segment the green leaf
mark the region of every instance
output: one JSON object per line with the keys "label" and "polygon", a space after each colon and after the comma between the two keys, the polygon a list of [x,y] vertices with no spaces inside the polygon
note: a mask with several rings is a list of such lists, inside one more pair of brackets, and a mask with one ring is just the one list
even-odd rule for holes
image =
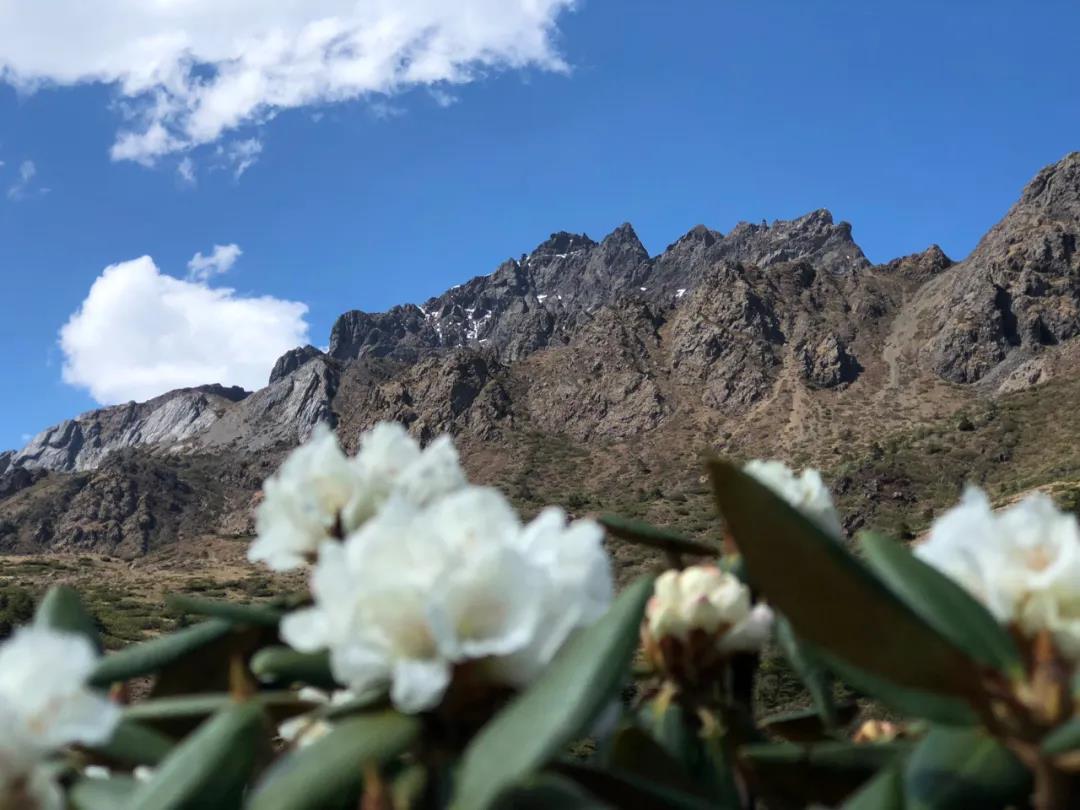
{"label": "green leaf", "polygon": [[828,741],[809,745],[781,744],[758,744],[741,747],[739,754],[745,765],[749,766],[754,785],[768,802],[770,798],[778,804],[795,802],[801,807],[815,802],[832,805],[842,802],[862,786],[882,768],[886,767],[910,750],[910,746],[900,743],[857,745],[852,743]]}
{"label": "green leaf", "polygon": [[252,673],[263,683],[287,685],[287,684],[300,683],[326,689],[332,689],[338,687],[330,669],[328,652],[310,653],[303,653],[284,646],[274,646],[262,649],[253,656],[250,665]]}
{"label": "green leaf", "polygon": [[91,685],[105,686],[139,676],[153,674],[173,662],[223,637],[231,631],[231,623],[216,619],[128,647],[104,657],[98,664],[90,680]]}
{"label": "green leaf", "polygon": [[[125,720],[146,721],[198,717],[204,717],[217,713],[235,701],[228,693],[209,693],[205,694],[171,696],[152,699],[127,706],[124,711]],[[312,708],[314,704],[301,700],[295,692],[287,691],[257,692],[250,701],[267,709],[278,706],[294,706],[300,711]]]}
{"label": "green leaf", "polygon": [[695,787],[689,776],[686,768],[663,747],[657,740],[638,725],[628,725],[617,729],[604,752],[604,764],[614,770],[633,773],[651,782],[662,784],[689,793],[695,792]]}
{"label": "green leaf", "polygon": [[730,763],[725,760],[723,748],[719,739],[703,739],[698,726],[678,703],[672,702],[653,701],[642,707],[638,717],[666,753],[682,766],[694,784],[699,785],[709,796],[724,805],[738,803],[738,794]]}
{"label": "green leaf", "polygon": [[497,801],[495,807],[499,810],[563,810],[610,810],[610,806],[593,797],[569,780],[550,774],[545,774],[521,786],[513,788]]}
{"label": "green leaf", "polygon": [[715,461],[708,463],[717,504],[748,566],[752,581],[763,590],[770,603],[788,618],[799,637],[812,642],[863,669],[888,678],[901,685],[930,692],[962,695],[970,693],[978,681],[972,661],[915,613],[835,538],[828,534],[761,483],[727,462]]}
{"label": "green leaf", "polygon": [[124,719],[117,726],[110,740],[106,743],[91,749],[95,755],[108,761],[132,766],[143,765],[153,766],[159,764],[174,748],[175,742],[170,738],[154,730],[129,719]]}
{"label": "green leaf", "polygon": [[125,806],[135,792],[138,784],[133,778],[126,776],[111,776],[107,778],[95,778],[83,777],[76,781],[68,792],[68,800],[73,810],[115,810]]}
{"label": "green leaf", "polygon": [[628,542],[660,550],[672,554],[684,554],[694,556],[714,557],[719,553],[719,549],[685,537],[669,530],[654,527],[644,522],[612,515],[604,515],[598,519],[611,535]]}
{"label": "green leaf", "polygon": [[1080,718],[1073,718],[1055,729],[1044,738],[1041,747],[1043,752],[1048,755],[1054,756],[1075,751],[1080,749]]}
{"label": "green leaf", "polygon": [[520,782],[545,764],[569,742],[584,732],[617,692],[637,648],[640,623],[646,602],[652,592],[652,577],[644,577],[625,589],[604,617],[572,638],[556,659],[530,688],[507,706],[483,729],[467,748],[463,757],[455,806],[461,810],[482,810],[491,806],[502,791]]}
{"label": "green leaf", "polygon": [[289,753],[274,766],[256,788],[247,806],[248,810],[318,810],[351,793],[360,793],[364,764],[380,764],[393,760],[408,750],[421,732],[421,723],[417,717],[388,710],[380,713],[350,717],[335,724],[331,732],[308,746]]}
{"label": "green leaf", "polygon": [[239,625],[251,625],[269,627],[277,627],[284,612],[266,605],[247,605],[186,595],[175,594],[167,597],[166,603],[171,609],[194,615],[201,615],[215,618]]}
{"label": "green leaf", "polygon": [[[613,808],[632,808],[636,810],[738,810],[738,805],[714,799],[706,799],[646,779],[637,774],[614,770],[606,770],[579,763],[558,763],[553,770],[577,783],[593,796],[604,801],[603,806]],[[497,807],[513,807],[497,801]],[[548,805],[553,808],[561,808],[561,805]]]}
{"label": "green leaf", "polygon": [[912,753],[905,770],[904,785],[909,810],[943,810],[947,808],[998,808],[1010,806],[1025,806],[1031,791],[1031,774],[1007,749],[980,729],[957,729],[933,728]]}
{"label": "green leaf", "polygon": [[883,769],[844,803],[842,810],[906,810],[906,806],[903,782],[903,770],[898,764]]}
{"label": "green leaf", "polygon": [[815,742],[825,740],[835,729],[837,724],[844,725],[852,721],[858,712],[858,706],[852,703],[835,707],[834,726],[826,727],[817,709],[796,710],[766,717],[761,722],[761,726],[764,731],[792,742]]}
{"label": "green leaf", "polygon": [[899,686],[886,679],[864,671],[838,658],[830,656],[819,649],[814,652],[840,680],[858,692],[876,700],[888,708],[907,717],[927,719],[942,725],[967,727],[979,724],[979,718],[969,704],[960,699]]}
{"label": "green leaf", "polygon": [[967,591],[950,578],[921,560],[900,544],[876,534],[865,533],[859,538],[865,557],[871,567],[895,594],[937,631],[976,661],[1015,677],[1022,677],[1023,661],[1014,640],[995,618]]}
{"label": "green leaf", "polygon": [[817,712],[826,730],[834,730],[837,725],[836,711],[833,700],[833,677],[822,660],[809,645],[804,644],[796,635],[789,622],[783,616],[778,616],[775,623],[775,638],[787,660],[808,690]]}
{"label": "green leaf", "polygon": [[258,703],[241,703],[227,707],[200,726],[163,761],[148,781],[139,785],[126,810],[175,810],[180,808],[205,810],[233,808],[238,807],[246,784],[252,772],[260,743],[264,735],[264,716]]}
{"label": "green leaf", "polygon": [[65,584],[50,587],[38,606],[35,615],[35,623],[44,625],[56,630],[80,635],[89,640],[96,650],[100,651],[102,647],[100,636],[95,620],[89,615],[76,591]]}

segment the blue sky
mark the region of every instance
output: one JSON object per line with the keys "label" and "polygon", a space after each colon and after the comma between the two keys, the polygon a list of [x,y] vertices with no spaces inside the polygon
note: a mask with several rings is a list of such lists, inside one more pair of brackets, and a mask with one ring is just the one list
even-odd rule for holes
{"label": "blue sky", "polygon": [[[1004,212],[1037,169],[1080,147],[1076,52],[1080,52],[1080,7],[1073,1],[874,4],[850,2],[643,2],[584,0],[571,9],[553,8],[545,47],[435,83],[400,76],[389,92],[332,103],[318,96],[268,115],[267,108],[199,137],[188,119],[165,119],[183,142],[136,155],[142,162],[115,158],[118,134],[147,119],[145,97],[130,97],[116,83],[70,82],[74,61],[33,67],[52,81],[34,91],[11,77],[29,58],[0,33],[0,61],[11,81],[0,85],[0,344],[6,364],[0,408],[0,448],[21,446],[24,436],[97,405],[89,392],[60,378],[65,359],[57,336],[107,266],[149,255],[154,269],[138,268],[163,290],[156,273],[184,280],[192,255],[234,243],[243,251],[231,269],[200,285],[245,299],[266,296],[304,304],[312,342],[324,346],[335,316],[350,308],[381,310],[395,303],[421,300],[535,246],[554,230],[584,231],[597,239],[627,219],[654,254],[699,222],[725,231],[740,220],[788,218],[822,206],[854,224],[854,236],[874,262],[939,244],[960,259]],[[177,342],[142,299],[120,295],[83,326],[108,345],[94,347],[94,363],[137,364],[144,336],[159,356]],[[68,47],[40,21],[28,20],[43,49]],[[238,176],[240,144],[257,144],[254,163]],[[177,167],[190,158],[195,182],[185,182]],[[30,162],[34,173],[22,184],[19,171]]]}

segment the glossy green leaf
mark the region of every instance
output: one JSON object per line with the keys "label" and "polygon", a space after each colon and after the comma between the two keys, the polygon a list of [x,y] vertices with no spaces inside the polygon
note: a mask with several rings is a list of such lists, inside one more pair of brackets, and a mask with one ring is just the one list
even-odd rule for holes
{"label": "glossy green leaf", "polygon": [[807,688],[823,726],[829,731],[837,727],[837,716],[833,698],[833,676],[821,659],[810,646],[803,643],[797,636],[790,623],[783,616],[778,616],[775,623],[775,638],[786,659]]}
{"label": "glossy green leaf", "polygon": [[933,728],[912,753],[905,769],[904,782],[908,810],[944,810],[948,808],[969,808],[973,810],[1025,805],[1031,793],[1031,774],[1004,746],[979,729],[957,729]]}
{"label": "glossy green leaf", "polygon": [[76,591],[67,585],[55,585],[49,589],[39,604],[35,613],[35,623],[43,624],[53,629],[83,636],[98,650],[102,649],[100,636],[96,622],[88,613]]}
{"label": "glossy green leaf", "polygon": [[380,764],[393,760],[408,750],[421,732],[421,724],[417,717],[389,710],[373,714],[350,717],[335,724],[331,732],[308,746],[289,753],[272,768],[256,788],[247,806],[249,810],[319,810],[343,797],[360,791],[364,764]]}
{"label": "glossy green leaf", "polygon": [[709,465],[715,496],[720,510],[748,566],[751,578],[772,604],[788,618],[799,637],[811,641],[855,665],[907,687],[932,692],[962,695],[969,693],[977,682],[972,661],[900,600],[867,566],[848,552],[839,540],[829,535],[761,483],[727,462],[713,461]]}
{"label": "glossy green leaf", "polygon": [[303,653],[284,646],[274,646],[262,649],[253,656],[250,665],[253,674],[261,681],[265,683],[284,685],[298,683],[328,689],[338,688],[331,672],[328,652]]}
{"label": "glossy green leaf", "polygon": [[1080,750],[1080,718],[1073,718],[1055,729],[1045,737],[1042,743],[1042,752],[1052,756]]}
{"label": "glossy green leaf", "polygon": [[93,685],[102,686],[136,677],[155,673],[171,663],[225,636],[231,629],[231,623],[215,619],[156,638],[130,646],[104,657],[98,664],[90,680]]}
{"label": "glossy green leaf", "polygon": [[246,785],[251,775],[260,744],[265,734],[265,719],[260,706],[254,702],[230,705],[208,720],[178,746],[158,767],[148,781],[139,785],[127,806],[127,810],[174,810],[178,809],[221,810],[238,807]]}
{"label": "glossy green leaf", "polygon": [[906,810],[906,805],[903,782],[903,768],[899,765],[893,765],[883,769],[844,803],[842,810]]}
{"label": "glossy green leaf", "polygon": [[781,804],[795,802],[800,806],[818,803],[834,805],[845,800],[862,787],[878,772],[906,754],[910,746],[898,743],[858,745],[852,743],[830,741],[806,745],[784,744],[759,744],[741,747],[739,755],[752,774],[755,787],[766,800]]}
{"label": "glossy green leaf", "polygon": [[490,806],[503,791],[519,783],[543,766],[569,742],[586,731],[605,706],[616,696],[638,644],[639,630],[645,604],[652,591],[652,577],[643,577],[624,590],[604,617],[572,638],[556,659],[530,688],[507,706],[472,740],[463,757],[455,806],[461,810],[482,810]]}
{"label": "glossy green leaf", "polygon": [[283,615],[282,611],[267,605],[249,605],[186,595],[175,594],[167,597],[166,603],[170,608],[189,614],[216,618],[235,624],[277,627]]}
{"label": "glossy green leaf", "polygon": [[132,766],[143,765],[153,766],[158,764],[171,752],[175,745],[174,740],[146,726],[126,718],[117,725],[112,737],[107,743],[92,748],[94,755],[109,762]]}
{"label": "glossy green leaf", "polygon": [[942,635],[977,661],[990,667],[1017,677],[1023,673],[1022,658],[1013,638],[987,610],[963,588],[947,576],[918,558],[901,544],[876,534],[866,533],[860,537],[860,544],[869,565],[900,599]]}
{"label": "glossy green leaf", "polygon": [[655,527],[641,521],[610,515],[604,515],[599,520],[611,535],[628,542],[656,549],[672,554],[684,554],[692,556],[716,557],[719,553],[719,549],[685,537],[672,531]]}
{"label": "glossy green leaf", "polygon": [[958,698],[902,687],[886,679],[864,671],[838,658],[832,657],[820,650],[814,652],[840,680],[858,692],[874,699],[890,709],[906,717],[926,719],[942,725],[968,727],[979,723],[978,716],[968,703]]}
{"label": "glossy green leaf", "polygon": [[107,778],[81,778],[74,783],[68,792],[68,799],[72,810],[116,810],[125,806],[134,794],[138,784],[132,777],[118,775]]}

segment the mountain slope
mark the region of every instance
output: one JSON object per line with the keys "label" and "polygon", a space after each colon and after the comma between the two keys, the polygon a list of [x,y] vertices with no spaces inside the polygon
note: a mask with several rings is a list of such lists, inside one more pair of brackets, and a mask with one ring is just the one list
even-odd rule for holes
{"label": "mountain slope", "polygon": [[[184,538],[246,534],[260,478],[321,420],[333,424],[349,448],[361,430],[380,419],[397,419],[425,441],[446,430],[457,434],[468,466],[479,479],[506,486],[525,509],[556,500],[577,508],[643,509],[654,518],[703,529],[707,511],[696,464],[701,452],[785,456],[852,478],[845,491],[853,525],[876,514],[865,498],[872,474],[887,488],[898,473],[859,461],[875,458],[887,436],[899,447],[928,426],[948,432],[957,415],[1042,382],[1058,391],[1080,365],[1080,266],[1074,249],[1080,234],[1080,153],[1040,172],[1016,204],[967,259],[955,264],[937,248],[873,267],[853,240],[850,227],[823,211],[771,225],[740,224],[726,235],[698,225],[655,257],[649,257],[629,224],[600,240],[559,232],[530,252],[425,302],[379,313],[347,312],[334,324],[327,354],[309,346],[290,351],[276,364],[267,387],[253,394],[210,386],[93,412],[45,432],[16,454],[0,455],[0,551],[84,547],[132,555]],[[89,513],[93,499],[123,503],[101,529]],[[929,479],[896,487],[902,503],[930,485]],[[683,515],[665,500],[669,490],[685,506]],[[173,495],[141,489],[150,480]]]}

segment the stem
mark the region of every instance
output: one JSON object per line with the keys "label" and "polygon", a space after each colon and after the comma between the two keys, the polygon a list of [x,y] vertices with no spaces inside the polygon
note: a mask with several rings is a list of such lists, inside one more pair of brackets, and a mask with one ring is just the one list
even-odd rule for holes
{"label": "stem", "polygon": [[1035,787],[1033,802],[1034,810],[1065,810],[1071,807],[1076,807],[1080,799],[1080,791],[1076,776],[1057,769],[1050,760],[1040,756],[1034,767]]}

